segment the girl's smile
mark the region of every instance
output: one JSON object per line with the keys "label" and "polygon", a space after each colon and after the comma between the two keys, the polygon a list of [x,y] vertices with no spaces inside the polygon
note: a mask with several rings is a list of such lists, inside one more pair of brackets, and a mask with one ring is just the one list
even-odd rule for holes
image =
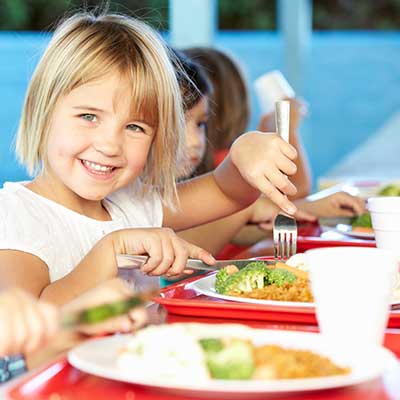
{"label": "girl's smile", "polygon": [[86,202],[99,202],[112,193],[128,184],[140,176],[145,166],[154,136],[154,129],[137,111],[133,114],[131,101],[132,95],[131,85],[129,80],[116,72],[111,73],[100,79],[79,86],[60,98],[55,107],[48,137],[44,172],[37,178],[50,184],[57,196],[57,201],[70,208],[79,209]]}

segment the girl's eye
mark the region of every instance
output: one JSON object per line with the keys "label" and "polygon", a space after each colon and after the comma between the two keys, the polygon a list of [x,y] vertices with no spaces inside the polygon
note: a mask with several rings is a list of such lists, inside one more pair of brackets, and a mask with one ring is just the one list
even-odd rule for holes
{"label": "girl's eye", "polygon": [[201,122],[199,122],[198,125],[199,128],[206,130],[208,125],[209,124],[205,121]]}
{"label": "girl's eye", "polygon": [[143,133],[145,132],[144,128],[143,128],[140,126],[136,124],[129,124],[128,126],[127,124],[127,129],[135,132],[143,132]]}
{"label": "girl's eye", "polygon": [[96,115],[92,114],[82,114],[80,115],[79,116],[79,117],[87,121],[91,122],[95,122],[97,118]]}

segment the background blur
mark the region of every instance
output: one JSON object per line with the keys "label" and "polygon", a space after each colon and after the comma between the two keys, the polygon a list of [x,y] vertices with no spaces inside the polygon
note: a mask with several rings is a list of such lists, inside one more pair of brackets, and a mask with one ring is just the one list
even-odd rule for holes
{"label": "background blur", "polygon": [[[161,32],[166,39],[177,47],[196,45],[212,45],[227,51],[240,61],[246,73],[252,94],[252,118],[249,128],[255,128],[260,114],[251,83],[260,75],[270,70],[280,69],[300,96],[309,103],[310,113],[301,130],[303,140],[310,159],[315,183],[321,176],[334,179],[342,175],[400,177],[400,98],[400,0],[174,0],[120,0],[109,2],[110,9],[135,15],[145,20]],[[0,187],[5,180],[21,180],[27,177],[22,167],[17,165],[13,152],[13,142],[28,81],[56,23],[67,13],[85,7],[100,6],[102,1],[36,0],[0,0]]]}

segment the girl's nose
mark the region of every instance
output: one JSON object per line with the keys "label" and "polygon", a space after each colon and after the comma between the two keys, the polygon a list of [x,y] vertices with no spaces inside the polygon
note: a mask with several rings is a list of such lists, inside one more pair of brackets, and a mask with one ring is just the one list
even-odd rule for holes
{"label": "girl's nose", "polygon": [[120,156],[122,153],[123,142],[122,135],[119,131],[115,130],[110,130],[101,132],[97,136],[94,145],[95,149],[106,156],[111,157]]}

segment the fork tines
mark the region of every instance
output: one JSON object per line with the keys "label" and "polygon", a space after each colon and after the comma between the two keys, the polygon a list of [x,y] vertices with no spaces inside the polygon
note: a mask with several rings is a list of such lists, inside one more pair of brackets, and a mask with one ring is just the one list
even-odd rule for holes
{"label": "fork tines", "polygon": [[295,219],[279,213],[274,222],[273,230],[274,242],[274,256],[275,260],[280,260],[284,261],[296,253],[297,237],[297,225]]}

